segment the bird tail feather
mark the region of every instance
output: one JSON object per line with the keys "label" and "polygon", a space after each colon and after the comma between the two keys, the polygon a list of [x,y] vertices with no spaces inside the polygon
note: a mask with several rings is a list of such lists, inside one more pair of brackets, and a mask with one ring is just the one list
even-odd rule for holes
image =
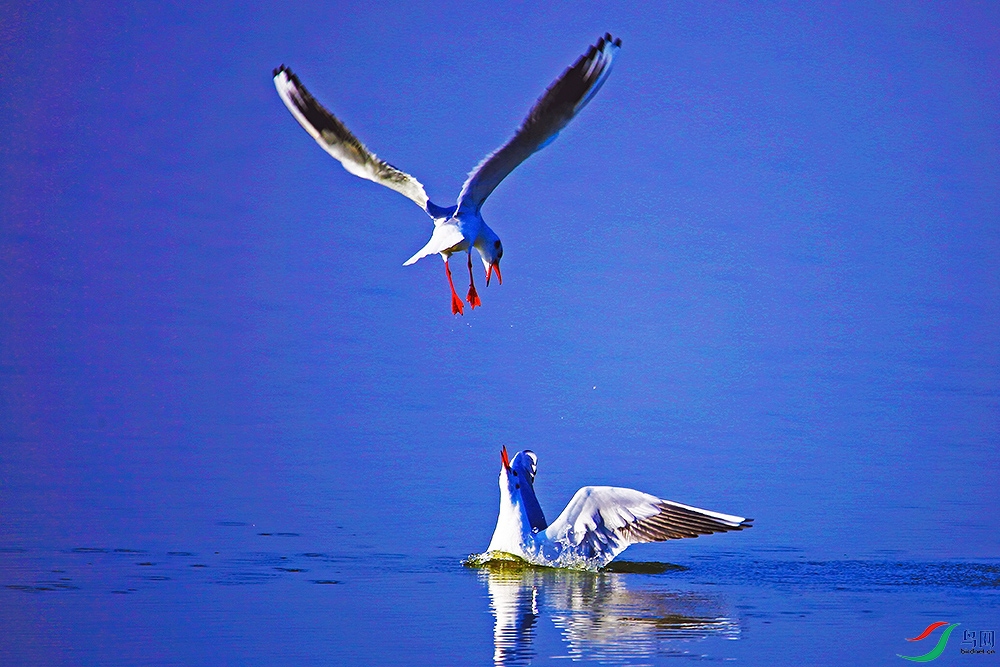
{"label": "bird tail feather", "polygon": [[436,227],[430,239],[425,246],[404,263],[404,266],[409,266],[426,256],[447,251],[462,243],[465,239],[461,232],[453,225],[442,225]]}

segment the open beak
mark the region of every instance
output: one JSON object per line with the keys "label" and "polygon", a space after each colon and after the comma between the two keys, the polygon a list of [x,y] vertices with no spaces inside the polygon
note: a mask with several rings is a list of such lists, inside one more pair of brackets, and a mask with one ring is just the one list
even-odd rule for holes
{"label": "open beak", "polygon": [[488,265],[486,277],[486,285],[489,286],[491,277],[494,271],[497,275],[498,283],[502,285],[502,278],[498,262]]}
{"label": "open beak", "polygon": [[506,470],[510,471],[510,462],[507,451],[505,446],[503,446],[500,454],[501,458],[501,462]]}

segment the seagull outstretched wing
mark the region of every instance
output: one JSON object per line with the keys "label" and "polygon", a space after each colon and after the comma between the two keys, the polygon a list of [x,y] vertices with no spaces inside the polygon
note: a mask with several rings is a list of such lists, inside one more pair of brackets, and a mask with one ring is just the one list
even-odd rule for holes
{"label": "seagull outstretched wing", "polygon": [[622,42],[606,34],[555,81],[535,104],[513,138],[500,148],[485,158],[472,172],[464,184],[458,199],[459,210],[479,210],[485,200],[506,176],[528,157],[550,143],[578,112],[590,101],[604,83],[611,70],[612,61]]}
{"label": "seagull outstretched wing", "polygon": [[715,512],[660,499],[655,496],[631,489],[605,486],[589,486],[580,489],[561,514],[545,531],[547,538],[581,549],[608,562],[631,544],[693,537],[715,533],[741,530],[752,526],[752,519]]}
{"label": "seagull outstretched wing", "polygon": [[291,113],[307,132],[316,140],[319,145],[342,164],[347,171],[357,176],[383,185],[404,195],[434,217],[428,209],[428,199],[423,186],[417,179],[382,160],[369,150],[348,130],[344,124],[318,102],[301,83],[296,75],[283,65],[273,71],[274,81],[279,95]]}

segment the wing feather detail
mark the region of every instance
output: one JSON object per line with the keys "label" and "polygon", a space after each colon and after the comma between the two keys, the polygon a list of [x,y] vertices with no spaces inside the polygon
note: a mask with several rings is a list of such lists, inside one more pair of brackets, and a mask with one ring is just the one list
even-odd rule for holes
{"label": "wing feather detail", "polygon": [[689,538],[721,532],[739,531],[752,527],[752,519],[710,511],[662,499],[636,490],[616,487],[584,487],[578,491],[562,513],[546,530],[546,537],[570,547],[587,556],[600,559],[604,565],[631,544]]}
{"label": "wing feather detail", "polygon": [[619,529],[620,533],[631,542],[653,542],[673,539],[690,538],[722,532],[739,531],[752,526],[752,519],[713,512],[668,501],[661,500],[655,504],[658,513],[648,518],[629,523]]}
{"label": "wing feather detail", "polygon": [[317,101],[301,83],[298,77],[289,69],[283,65],[273,71],[274,82],[278,93],[285,105],[298,122],[323,149],[340,162],[347,171],[354,175],[374,182],[399,192],[413,201],[424,210],[428,212],[428,199],[423,186],[417,179],[380,159],[363,145],[346,127],[343,123]]}
{"label": "wing feather detail", "polygon": [[553,141],[558,134],[595,95],[610,74],[613,58],[621,46],[621,40],[612,38],[610,34],[606,34],[558,78],[535,104],[512,139],[484,159],[470,174],[459,195],[458,204],[460,210],[478,210],[486,199],[505,177],[527,158]]}

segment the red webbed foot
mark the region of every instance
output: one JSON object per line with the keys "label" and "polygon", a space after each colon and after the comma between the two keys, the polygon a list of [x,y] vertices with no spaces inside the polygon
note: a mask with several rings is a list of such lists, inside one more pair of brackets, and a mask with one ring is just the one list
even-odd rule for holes
{"label": "red webbed foot", "polygon": [[474,286],[475,285],[470,285],[469,291],[467,296],[467,300],[473,309],[481,305],[481,300]]}
{"label": "red webbed foot", "polygon": [[464,308],[462,301],[457,294],[454,286],[451,272],[447,260],[447,256],[444,256],[445,260],[445,268],[451,294],[451,306],[453,314],[463,314]]}
{"label": "red webbed foot", "polygon": [[452,292],[451,305],[452,313],[460,315],[464,313],[464,305],[462,301],[456,293]]}

